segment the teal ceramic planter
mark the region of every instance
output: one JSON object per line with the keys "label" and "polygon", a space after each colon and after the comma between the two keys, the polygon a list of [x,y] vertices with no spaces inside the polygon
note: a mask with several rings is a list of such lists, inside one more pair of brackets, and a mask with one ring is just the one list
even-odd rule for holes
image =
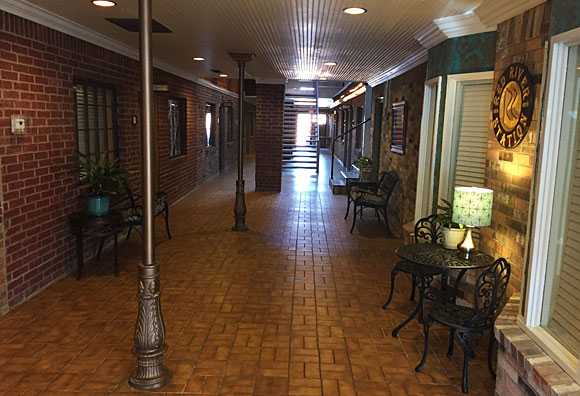
{"label": "teal ceramic planter", "polygon": [[88,214],[91,216],[103,216],[107,215],[109,211],[110,197],[108,196],[89,196],[87,205],[88,209]]}

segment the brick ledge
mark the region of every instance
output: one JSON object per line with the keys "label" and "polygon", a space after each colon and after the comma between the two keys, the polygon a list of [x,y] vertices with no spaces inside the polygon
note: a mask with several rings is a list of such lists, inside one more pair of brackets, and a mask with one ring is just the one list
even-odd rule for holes
{"label": "brick ledge", "polygon": [[580,396],[580,385],[576,382],[541,349],[536,342],[525,333],[517,324],[517,320],[521,299],[519,295],[513,295],[502,311],[495,324],[495,336],[498,341],[498,361],[496,391],[497,396],[527,395],[568,396]]}

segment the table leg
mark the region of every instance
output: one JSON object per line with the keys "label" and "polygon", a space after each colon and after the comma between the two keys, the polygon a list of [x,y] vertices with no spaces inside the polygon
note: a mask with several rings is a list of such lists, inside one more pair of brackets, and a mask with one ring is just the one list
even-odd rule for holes
{"label": "table leg", "polygon": [[117,234],[117,230],[115,227],[114,232],[114,270],[115,276],[119,277],[118,262],[118,253]]}
{"label": "table leg", "polygon": [[77,243],[77,280],[80,280],[82,275],[83,263],[83,250],[82,231],[82,227],[79,226],[76,237]]}
{"label": "table leg", "polygon": [[462,269],[459,273],[455,281],[453,293],[453,298],[452,302],[455,304],[458,293],[458,288],[461,281],[467,270],[468,269]]}
{"label": "table leg", "polygon": [[423,305],[425,290],[425,283],[423,278],[418,282],[419,294],[419,300],[416,308],[410,316],[403,322],[393,330],[392,334],[393,338],[398,336],[398,332],[410,322],[418,314],[420,315],[419,319],[422,324],[423,320],[422,316],[423,310]]}

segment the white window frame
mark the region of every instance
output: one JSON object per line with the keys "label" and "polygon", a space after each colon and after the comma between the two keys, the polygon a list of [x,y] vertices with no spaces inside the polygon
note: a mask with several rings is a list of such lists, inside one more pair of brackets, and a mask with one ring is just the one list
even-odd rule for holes
{"label": "white window frame", "polygon": [[[415,222],[433,213],[432,203],[434,186],[435,154],[437,143],[438,127],[440,112],[442,77],[441,76],[425,81],[423,108],[421,124],[420,141],[418,164],[419,164],[418,171],[416,194],[415,215]],[[430,161],[430,167],[426,166]]]}
{"label": "white window frame", "polygon": [[[458,92],[461,83],[473,81],[493,81],[494,75],[492,70],[487,72],[479,72],[448,75],[447,81],[445,107],[444,116],[443,139],[441,153],[441,158],[439,184],[439,201],[443,198],[448,199],[450,194],[449,187],[452,182],[450,179],[455,173],[455,165],[453,162],[453,151],[456,147],[457,138],[456,134],[458,119],[457,106],[458,108],[457,97]],[[491,100],[492,91],[490,91],[490,102]],[[490,114],[490,122],[491,120],[491,112]]]}
{"label": "white window frame", "polygon": [[530,268],[526,288],[528,294],[522,316],[518,318],[519,325],[533,339],[576,381],[580,381],[580,361],[540,325],[543,305],[546,275],[548,267],[548,255],[556,181],[556,177],[560,140],[565,88],[565,79],[568,63],[568,57],[569,47],[580,45],[580,28],[552,37],[547,83],[547,100],[544,106],[545,119],[543,123],[543,135],[541,139],[540,161],[538,170],[539,182],[535,195],[536,201],[533,216],[534,222],[532,235],[529,239],[531,246]]}

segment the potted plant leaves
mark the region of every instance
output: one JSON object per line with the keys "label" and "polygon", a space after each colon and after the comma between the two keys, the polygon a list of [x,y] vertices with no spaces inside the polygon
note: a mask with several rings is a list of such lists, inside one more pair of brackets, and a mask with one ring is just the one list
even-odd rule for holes
{"label": "potted plant leaves", "polygon": [[453,204],[447,200],[442,199],[443,205],[437,205],[437,209],[441,211],[436,219],[442,226],[443,242],[445,248],[455,250],[457,249],[457,245],[463,241],[465,233],[464,226],[453,221]]}
{"label": "potted plant leaves", "polygon": [[90,216],[104,216],[108,214],[110,205],[110,196],[124,191],[126,185],[126,181],[125,177],[127,173],[124,169],[119,166],[118,159],[112,160],[109,159],[108,153],[103,153],[97,156],[88,156],[79,152],[76,165],[72,166],[58,164],[54,164],[62,168],[75,170],[78,176],[78,185],[83,186],[88,186],[87,193],[87,211]]}
{"label": "potted plant leaves", "polygon": [[357,160],[355,161],[355,165],[359,168],[360,174],[360,181],[364,182],[368,182],[372,180],[373,168],[373,162],[372,158],[365,156],[359,156]]}

